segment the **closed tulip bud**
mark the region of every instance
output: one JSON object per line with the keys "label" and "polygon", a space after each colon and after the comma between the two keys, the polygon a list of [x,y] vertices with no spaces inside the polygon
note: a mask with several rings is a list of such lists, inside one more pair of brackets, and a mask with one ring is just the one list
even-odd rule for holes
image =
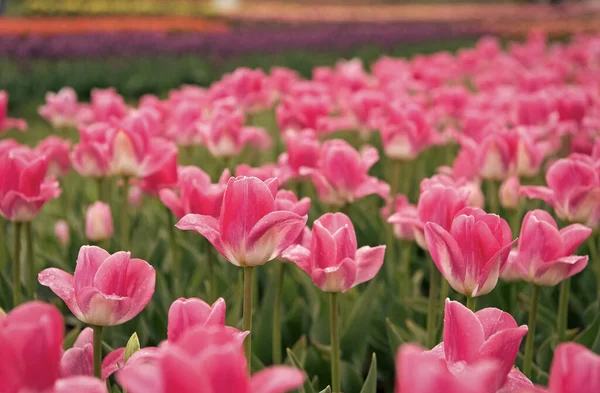
{"label": "closed tulip bud", "polygon": [[110,239],[114,233],[113,221],[110,206],[103,202],[98,201],[88,207],[86,218],[86,237],[90,240],[96,242]]}
{"label": "closed tulip bud", "polygon": [[503,181],[499,190],[499,199],[500,203],[503,208],[512,210],[517,208],[519,204],[520,196],[519,192],[520,184],[518,177],[512,176]]}
{"label": "closed tulip bud", "polygon": [[60,220],[55,223],[55,227],[54,229],[56,238],[57,238],[59,242],[62,246],[66,246],[69,244],[70,240],[70,230],[68,224],[65,220]]}

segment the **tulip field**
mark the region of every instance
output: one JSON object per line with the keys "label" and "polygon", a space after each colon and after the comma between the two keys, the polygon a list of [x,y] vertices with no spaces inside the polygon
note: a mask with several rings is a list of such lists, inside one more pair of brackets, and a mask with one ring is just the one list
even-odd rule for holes
{"label": "tulip field", "polygon": [[[341,58],[335,65],[313,67],[311,78],[276,64],[266,69],[241,66],[206,85],[174,85],[162,94],[145,94],[131,99],[116,88],[92,87],[88,100],[69,86],[45,94],[44,103],[23,119],[12,105],[8,87],[0,94],[0,393],[584,393],[600,393],[600,112],[600,35],[580,35],[556,42],[535,30],[522,42],[502,43],[494,37],[482,37],[472,47],[404,58],[383,56],[371,63]],[[20,90],[18,102],[25,102],[25,90]]]}

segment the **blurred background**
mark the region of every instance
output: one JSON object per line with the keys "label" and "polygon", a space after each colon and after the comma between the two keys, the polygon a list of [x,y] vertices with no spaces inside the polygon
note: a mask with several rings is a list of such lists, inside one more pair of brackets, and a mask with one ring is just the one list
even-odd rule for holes
{"label": "blurred background", "polygon": [[0,88],[8,91],[12,113],[30,119],[47,92],[71,85],[84,100],[93,87],[114,87],[128,99],[133,100],[146,93],[165,94],[172,88],[185,84],[207,85],[240,65],[267,69],[276,65],[297,69],[305,76],[310,76],[313,66],[334,64],[340,58],[360,57],[367,65],[382,55],[408,56],[469,46],[480,36],[490,34],[500,36],[503,40],[523,38],[531,29],[541,29],[554,39],[562,39],[574,33],[600,30],[600,0],[564,1],[424,0],[402,1],[386,0],[85,0],[0,0]]}

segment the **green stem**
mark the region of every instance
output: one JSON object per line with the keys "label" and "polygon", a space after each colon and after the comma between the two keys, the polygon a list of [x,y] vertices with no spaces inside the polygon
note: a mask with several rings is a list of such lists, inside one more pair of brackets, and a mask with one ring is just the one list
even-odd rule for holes
{"label": "green stem", "polygon": [[568,323],[569,297],[571,279],[569,278],[561,282],[560,289],[560,293],[558,310],[557,325],[558,337],[559,343],[565,342],[565,337]]}
{"label": "green stem", "polygon": [[209,292],[209,296],[211,301],[215,301],[217,297],[217,284],[215,272],[215,254],[211,244],[207,240],[207,246],[206,253],[209,275],[209,286],[210,284]]}
{"label": "green stem", "polygon": [[121,238],[120,241],[121,251],[129,251],[129,235],[130,227],[128,206],[128,190],[129,186],[128,184],[129,180],[127,177],[123,177],[123,181],[121,201],[121,213],[120,217],[121,223],[120,234]]}
{"label": "green stem", "polygon": [[331,343],[330,341],[331,349],[331,374],[332,382],[331,384],[333,393],[337,393],[341,392],[340,365],[340,351],[338,311],[338,294],[334,292],[330,292],[330,331]]}
{"label": "green stem", "polygon": [[103,191],[104,183],[104,179],[102,178],[98,178],[96,179],[97,191],[97,200],[99,201],[103,201],[104,199]]}
{"label": "green stem", "polygon": [[272,358],[273,364],[281,364],[282,360],[282,329],[281,322],[282,300],[282,296],[284,280],[284,274],[285,264],[277,262],[275,264],[275,273],[274,277],[276,286],[274,304],[273,316],[272,349]]}
{"label": "green stem", "polygon": [[509,283],[510,297],[510,308],[511,313],[516,319],[519,306],[518,308],[518,298],[520,282],[511,282],[513,283]]}
{"label": "green stem", "polygon": [[27,278],[26,285],[27,283],[27,293],[30,299],[34,299],[35,298],[37,279],[37,273],[35,259],[33,237],[33,233],[32,222],[28,222],[24,224],[25,226],[25,237],[27,253],[26,260],[28,265]]}
{"label": "green stem", "polygon": [[14,248],[13,271],[13,308],[21,304],[21,237],[21,229],[22,223],[18,222],[14,222]]}
{"label": "green stem", "polygon": [[476,312],[476,303],[477,299],[475,297],[467,296],[466,306],[471,310],[471,311]]}
{"label": "green stem", "polygon": [[5,227],[6,223],[4,219],[0,218],[0,269],[5,270],[9,263],[8,258],[8,254],[6,248],[6,239],[7,239]]}
{"label": "green stem", "polygon": [[445,301],[449,296],[450,289],[449,286],[449,282],[443,277],[441,278],[440,291],[440,304],[442,305],[441,310],[440,309],[442,316],[443,314]]}
{"label": "green stem", "polygon": [[169,229],[169,236],[171,252],[172,264],[172,270],[173,290],[175,294],[179,293],[180,286],[181,272],[181,268],[179,248],[176,237],[176,230],[175,226],[174,217],[172,213],[169,209],[166,209]]}
{"label": "green stem", "polygon": [[[414,243],[406,241],[401,242],[402,248],[402,254],[400,264],[400,280],[401,287],[400,291],[402,300],[405,300],[411,297],[412,291],[412,285],[410,268],[411,260],[412,250]],[[412,310],[407,306],[407,318],[412,318]]]}
{"label": "green stem", "polygon": [[427,324],[427,344],[428,348],[432,348],[436,345],[437,327],[437,318],[439,290],[442,277],[440,272],[435,264],[430,260],[430,278],[428,311]]}
{"label": "green stem", "polygon": [[92,326],[93,332],[93,346],[94,368],[94,377],[101,379],[102,377],[102,336],[103,326]]}
{"label": "green stem", "polygon": [[529,329],[526,340],[525,349],[524,361],[523,366],[523,372],[527,377],[531,378],[531,371],[533,359],[533,353],[536,330],[537,316],[537,309],[539,297],[539,287],[535,285],[532,285],[532,293],[529,316],[528,329]]}
{"label": "green stem", "polygon": [[596,285],[597,297],[600,298],[600,260],[597,256],[597,250],[596,241],[595,237],[596,233],[592,233],[588,238],[588,245],[590,257],[592,265],[592,270],[596,276]]}
{"label": "green stem", "polygon": [[491,213],[499,214],[499,204],[498,185],[497,181],[489,178],[486,182],[486,189],[487,189],[486,193],[489,199],[487,209]]}
{"label": "green stem", "polygon": [[253,290],[253,279],[254,267],[245,266],[244,269],[244,291],[243,314],[243,331],[249,331],[250,333],[246,338],[244,344],[245,353],[247,358],[248,365],[248,369],[251,370],[251,366],[252,350],[251,346],[252,332],[252,312]]}

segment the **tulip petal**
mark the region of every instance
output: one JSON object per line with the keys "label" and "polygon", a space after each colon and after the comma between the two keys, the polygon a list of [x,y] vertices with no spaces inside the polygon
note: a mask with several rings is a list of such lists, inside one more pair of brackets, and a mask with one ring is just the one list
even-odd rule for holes
{"label": "tulip petal", "polygon": [[229,249],[225,247],[223,240],[219,231],[219,223],[217,219],[211,216],[208,216],[196,214],[186,214],[176,225],[176,227],[181,230],[193,230],[199,233],[203,236],[229,261],[235,265],[240,266],[239,263],[231,253]]}
{"label": "tulip petal", "polygon": [[356,263],[357,267],[356,280],[353,285],[354,286],[372,279],[379,271],[383,265],[386,246],[379,246],[371,248],[372,247],[365,246],[356,251]]}
{"label": "tulip petal", "polygon": [[463,361],[469,363],[475,362],[479,357],[479,349],[484,342],[485,338],[483,327],[476,315],[470,310],[458,302],[447,299],[445,304],[444,327],[443,333],[445,358],[450,362],[458,362]]}
{"label": "tulip petal", "polygon": [[537,268],[535,272],[535,279],[532,281],[538,285],[547,286],[554,286],[562,281],[579,273],[587,266],[588,260],[588,256],[579,256],[573,255],[560,258],[554,261],[544,263]]}
{"label": "tulip petal", "polygon": [[95,275],[93,285],[96,288],[101,292],[108,295],[114,295],[122,297],[127,296],[127,283],[126,278],[131,254],[128,252],[121,251],[109,256],[99,267]]}
{"label": "tulip petal", "polygon": [[348,258],[342,260],[339,266],[330,267],[324,268],[326,269],[317,268],[312,271],[311,275],[314,282],[320,289],[326,292],[344,292],[351,288],[356,279],[356,263],[352,260]]}
{"label": "tulip petal", "polygon": [[521,372],[517,368],[513,367],[509,373],[507,377],[506,381],[502,387],[496,393],[547,393],[546,390],[540,389],[535,388],[530,380]]}
{"label": "tulip petal", "polygon": [[544,201],[549,205],[554,207],[556,202],[554,192],[550,188],[542,186],[521,186],[519,190],[519,194],[531,199],[540,199]]}
{"label": "tulip petal", "polygon": [[132,307],[132,300],[128,297],[122,297],[114,295],[107,295],[101,292],[95,287],[82,288],[76,295],[77,301],[83,315],[82,321],[91,325],[106,326],[113,326],[127,321],[126,317]]}
{"label": "tulip petal", "polygon": [[308,274],[310,274],[310,250],[306,248],[301,245],[295,245],[288,248],[282,252],[281,258],[288,260],[294,263],[304,271]]}
{"label": "tulip petal", "polygon": [[501,386],[505,383],[506,377],[512,368],[516,359],[522,339],[528,333],[528,329],[525,325],[520,327],[505,329],[492,334],[488,340],[486,340],[480,348],[480,352],[483,357],[493,359],[500,362],[500,371],[498,374],[497,387]]}
{"label": "tulip petal", "polygon": [[435,264],[444,277],[455,290],[461,293],[464,291],[463,283],[465,271],[459,267],[464,264],[462,251],[454,238],[445,230],[440,225],[430,222],[425,225],[425,239],[428,249]]}
{"label": "tulip petal", "polygon": [[89,376],[93,375],[93,346],[89,344],[87,346],[79,348],[74,347],[67,350],[63,355],[60,362],[61,371],[60,374],[62,378],[77,376]]}
{"label": "tulip petal", "polygon": [[104,357],[102,364],[102,379],[106,380],[114,373],[125,366],[124,359],[125,349],[126,348],[122,347],[114,350]]}
{"label": "tulip petal", "polygon": [[95,246],[82,246],[78,255],[74,276],[74,287],[76,292],[83,288],[93,286],[94,278],[100,266],[110,255],[107,251]]}
{"label": "tulip petal", "polygon": [[83,315],[77,303],[75,295],[74,284],[74,277],[68,273],[56,268],[48,268],[38,273],[38,280],[40,284],[48,287],[59,297],[63,300],[71,312],[80,320],[83,316]]}
{"label": "tulip petal", "polygon": [[507,329],[517,328],[518,326],[515,320],[510,314],[496,308],[489,307],[476,312],[475,314],[479,320],[484,330],[484,334],[486,341],[495,332]]}
{"label": "tulip petal", "polygon": [[563,242],[563,255],[569,255],[573,254],[580,245],[589,237],[592,232],[592,229],[583,225],[579,224],[574,224],[566,227],[560,230],[560,236]]}
{"label": "tulip petal", "polygon": [[126,281],[126,296],[131,298],[132,304],[130,311],[124,318],[123,322],[131,319],[138,315],[147,305],[150,301],[155,291],[156,273],[154,268],[144,260],[134,258],[129,261],[125,279]]}
{"label": "tulip petal", "polygon": [[320,220],[316,220],[313,226],[311,247],[310,251],[311,259],[311,269],[319,268],[323,269],[336,266],[339,262],[337,259],[337,250],[335,241],[329,230],[321,224]]}
{"label": "tulip petal", "polygon": [[78,376],[74,377],[57,380],[51,393],[79,393],[83,392],[90,393],[107,393],[105,382],[90,376]]}
{"label": "tulip petal", "polygon": [[262,217],[252,229],[248,235],[244,259],[244,265],[253,266],[261,265],[273,259],[281,254],[286,248],[290,246],[303,230],[306,224],[307,216],[302,217],[292,212],[284,211],[274,211]]}
{"label": "tulip petal", "polygon": [[271,366],[259,372],[252,377],[250,381],[250,386],[249,393],[284,393],[299,388],[305,380],[305,375],[299,370],[291,367],[281,366]]}
{"label": "tulip petal", "polygon": [[159,192],[159,198],[162,203],[169,209],[170,209],[172,213],[180,219],[185,215],[184,209],[181,200],[173,190],[167,189],[161,189]]}
{"label": "tulip petal", "polygon": [[[141,364],[134,367],[125,367],[117,373],[116,378],[119,384],[127,391],[133,393],[165,393],[165,388],[160,369],[156,366],[152,364]],[[189,375],[194,375],[193,373]]]}

